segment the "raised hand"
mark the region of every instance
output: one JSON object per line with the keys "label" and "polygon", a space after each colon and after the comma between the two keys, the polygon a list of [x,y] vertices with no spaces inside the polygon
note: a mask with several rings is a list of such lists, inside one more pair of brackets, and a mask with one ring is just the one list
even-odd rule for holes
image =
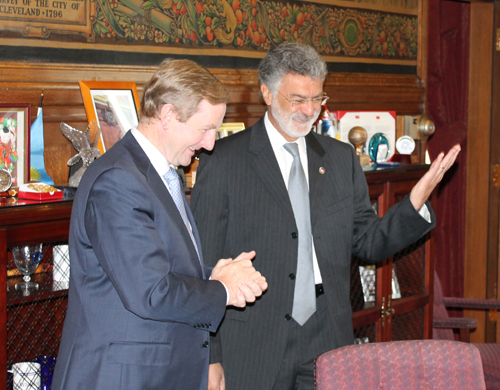
{"label": "raised hand", "polygon": [[454,163],[461,149],[459,144],[455,144],[445,156],[444,152],[441,152],[431,165],[428,171],[418,182],[413,188],[410,195],[410,199],[417,212],[421,208],[437,185],[442,179],[444,175]]}

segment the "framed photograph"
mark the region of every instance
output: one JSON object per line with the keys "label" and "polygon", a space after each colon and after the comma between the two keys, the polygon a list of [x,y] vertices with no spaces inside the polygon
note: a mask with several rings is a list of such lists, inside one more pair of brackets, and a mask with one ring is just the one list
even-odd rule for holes
{"label": "framed photograph", "polygon": [[12,177],[12,186],[17,187],[29,181],[30,154],[29,147],[30,122],[31,118],[31,106],[28,102],[18,104],[0,104],[0,145],[1,153],[0,168],[8,171]]}
{"label": "framed photograph", "polygon": [[97,123],[101,130],[100,141],[98,147],[102,154],[108,150],[131,129],[137,126],[139,120],[140,102],[137,91],[135,82],[111,82],[89,81],[81,81],[79,82],[88,121],[90,123],[92,119]]}
{"label": "framed photograph", "polygon": [[[366,266],[359,266],[360,277],[363,291],[364,300],[365,304],[371,302],[376,302],[376,265],[368,265]],[[392,300],[401,299],[402,298],[400,288],[395,270],[393,267],[392,272],[392,281],[391,285],[392,291]]]}

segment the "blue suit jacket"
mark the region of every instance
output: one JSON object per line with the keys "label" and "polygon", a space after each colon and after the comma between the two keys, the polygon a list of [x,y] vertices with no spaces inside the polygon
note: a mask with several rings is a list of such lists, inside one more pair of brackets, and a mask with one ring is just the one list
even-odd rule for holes
{"label": "blue suit jacket", "polygon": [[[91,164],[81,181],[73,205],[69,238],[71,265],[71,271],[68,308],[54,378],[53,389],[106,389],[163,389],[206,389],[209,352],[209,331],[215,331],[225,313],[226,293],[222,283],[206,280],[211,273],[198,258],[195,248],[179,213],[166,187],[130,131],[126,136],[101,157]],[[186,208],[197,244],[201,248],[198,234],[186,199]]]}

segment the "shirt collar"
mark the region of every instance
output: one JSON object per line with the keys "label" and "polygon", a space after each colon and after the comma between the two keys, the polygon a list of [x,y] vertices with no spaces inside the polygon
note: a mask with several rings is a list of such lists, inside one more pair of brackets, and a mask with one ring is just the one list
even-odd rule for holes
{"label": "shirt collar", "polygon": [[[266,131],[273,149],[274,151],[278,150],[284,146],[288,142],[283,136],[273,125],[269,119],[267,111],[264,118]],[[295,141],[298,145],[300,151],[306,154],[306,147],[305,136],[301,136]]]}
{"label": "shirt collar", "polygon": [[151,163],[159,175],[163,177],[170,168],[172,166],[158,149],[136,128],[130,130],[137,141],[149,159]]}

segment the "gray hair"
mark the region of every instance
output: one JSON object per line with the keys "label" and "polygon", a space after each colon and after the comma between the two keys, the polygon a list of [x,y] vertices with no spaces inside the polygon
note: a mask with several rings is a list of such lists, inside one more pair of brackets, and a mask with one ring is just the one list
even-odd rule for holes
{"label": "gray hair", "polygon": [[270,49],[265,57],[261,62],[259,68],[259,84],[265,84],[274,95],[277,91],[281,79],[288,74],[293,74],[306,76],[315,79],[325,80],[327,73],[327,68],[326,63],[322,56],[318,54],[314,48],[306,44],[294,43],[285,43]]}

